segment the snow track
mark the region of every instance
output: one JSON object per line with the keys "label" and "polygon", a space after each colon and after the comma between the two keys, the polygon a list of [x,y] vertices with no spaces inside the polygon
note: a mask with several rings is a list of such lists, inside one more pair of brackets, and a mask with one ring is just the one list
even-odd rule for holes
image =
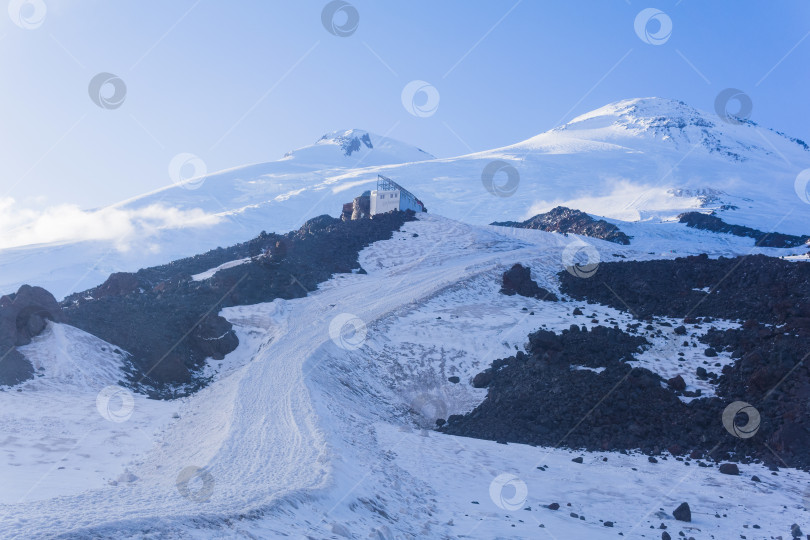
{"label": "snow track", "polygon": [[[338,275],[305,298],[224,309],[222,314],[236,325],[240,348],[209,368],[216,381],[193,396],[176,402],[151,402],[136,396],[135,415],[123,424],[94,419],[93,430],[108,435],[134,429],[148,434],[142,414],[150,410],[153,433],[148,444],[138,446],[102,471],[109,480],[126,470],[136,479],[112,484],[98,481],[65,485],[50,497],[4,497],[0,506],[0,536],[7,538],[55,537],[84,538],[298,538],[495,538],[551,537],[636,538],[652,523],[678,524],[656,513],[690,496],[699,506],[730,515],[727,521],[697,514],[692,525],[723,539],[724,527],[758,523],[770,534],[784,534],[784,525],[808,516],[799,506],[805,474],[789,470],[774,477],[756,465],[744,468],[745,477],[723,477],[716,469],[688,467],[670,458],[657,473],[643,456],[588,455],[585,465],[570,464],[571,452],[464,439],[421,430],[440,416],[468,411],[478,404],[486,391],[472,388],[468,380],[492,361],[522,347],[528,333],[540,327],[567,328],[574,303],[552,303],[498,294],[500,274],[514,262],[527,263],[540,285],[556,290],[554,274],[561,269],[561,251],[574,239],[548,233],[473,226],[428,214],[361,253],[360,263],[369,274]],[[525,509],[503,510],[489,496],[492,480],[503,471],[515,475],[530,488]],[[342,313],[359,318],[367,328],[364,342],[357,348],[331,338],[330,325]],[[0,394],[3,411],[22,398],[29,409],[52,398],[56,389],[45,386]],[[617,254],[637,258],[649,257],[642,237],[637,246],[624,247],[590,239],[607,261]],[[63,407],[95,408],[95,387],[66,396]],[[24,486],[49,478],[56,472],[24,466],[14,481]],[[191,497],[185,498],[177,486],[178,475],[189,466],[202,468],[189,485]],[[79,433],[67,455],[86,451],[80,437],[86,417],[76,416],[72,430]],[[555,514],[539,505],[555,502],[573,504]],[[626,480],[630,493],[611,491],[618,478]],[[751,485],[751,471],[768,481]],[[586,516],[585,521],[568,517],[574,511]],[[625,321],[626,315],[601,313]],[[588,317],[573,322],[590,325]],[[547,472],[534,468],[549,463]]]}

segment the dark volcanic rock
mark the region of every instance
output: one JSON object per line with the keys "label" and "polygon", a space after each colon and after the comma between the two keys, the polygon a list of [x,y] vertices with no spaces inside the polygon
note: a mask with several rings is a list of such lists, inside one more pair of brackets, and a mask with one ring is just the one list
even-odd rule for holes
{"label": "dark volcanic rock", "polygon": [[[701,366],[696,372],[699,378],[717,383],[717,393],[726,405],[734,401],[754,402],[762,420],[750,438],[739,438],[721,431],[725,438],[714,457],[722,459],[725,452],[757,458],[769,463],[774,463],[774,452],[796,467],[810,467],[810,431],[806,426],[806,405],[810,399],[810,365],[803,361],[810,336],[810,266],[758,255],[729,259],[711,259],[703,255],[664,261],[601,263],[599,280],[568,279],[568,272],[560,272],[562,290],[577,300],[606,304],[621,310],[629,309],[640,318],[663,316],[708,322],[711,317],[745,321],[740,328],[725,330],[710,329],[700,341],[707,345],[708,356],[723,351],[731,352],[734,363],[724,367],[719,376]],[[692,402],[694,408],[710,406],[711,400],[700,399]],[[611,292],[622,291],[620,302]],[[678,327],[676,333],[687,333],[686,327]],[[710,439],[714,437],[707,431],[704,435]]]}
{"label": "dark volcanic rock", "polygon": [[[519,351],[515,356],[494,361],[489,368],[475,377],[474,385],[488,388],[487,398],[469,414],[451,416],[441,431],[452,434],[494,440],[546,446],[560,445],[599,451],[636,448],[655,453],[665,448],[710,446],[702,439],[707,430],[715,431],[724,406],[718,399],[696,400],[689,404],[681,402],[674,392],[662,387],[661,377],[645,369],[631,367],[625,361],[647,344],[645,338],[628,334],[617,329],[598,326],[589,331],[574,326],[558,335],[542,329],[529,335],[528,355]],[[606,368],[600,373],[572,367]]]}
{"label": "dark volcanic rock", "polygon": [[95,298],[100,298],[106,296],[124,296],[137,290],[141,284],[136,274],[123,272],[112,273],[107,280],[101,285],[94,289]]}
{"label": "dark volcanic rock", "polygon": [[50,292],[42,288],[23,285],[16,293],[0,297],[0,343],[10,343],[18,346],[30,343],[32,337],[38,334],[44,327],[44,320],[48,319],[56,322],[64,322],[64,316],[58,303]]}
{"label": "dark volcanic rock", "polygon": [[797,247],[806,244],[810,241],[810,236],[796,236],[772,232],[768,233],[744,226],[727,224],[713,213],[707,214],[696,212],[687,212],[679,216],[679,222],[685,224],[689,227],[716,232],[729,234],[741,237],[749,237],[754,239],[757,246],[763,247],[784,248]]}
{"label": "dark volcanic rock", "polygon": [[46,320],[57,322],[64,322],[65,318],[59,305],[51,293],[42,288],[22,285],[17,292],[0,297],[0,385],[13,385],[33,377],[33,366],[15,347],[27,344],[46,327]]}
{"label": "dark volcanic rock", "polygon": [[544,214],[539,214],[523,222],[494,222],[490,225],[541,230],[551,232],[572,233],[602,239],[624,245],[630,245],[630,238],[615,226],[604,220],[596,220],[589,215],[581,211],[560,206],[555,208]]}
{"label": "dark volcanic rock", "polygon": [[522,296],[535,298],[543,300],[554,301],[558,300],[557,296],[545,289],[539,286],[531,277],[530,269],[519,264],[515,264],[503,274],[501,293],[508,295],[512,295],[517,294]]}
{"label": "dark volcanic rock", "polygon": [[[704,254],[667,260],[604,262],[599,265],[599,279],[582,279],[563,271],[558,274],[563,292],[580,301],[589,300],[625,311],[630,309],[640,320],[657,315],[678,318],[687,316],[747,320],[776,324],[783,324],[790,320],[793,326],[810,328],[810,265],[800,264],[762,255],[712,259]],[[714,292],[708,294],[702,290],[707,287]],[[617,298],[610,290],[618,292],[621,298]]]}
{"label": "dark volcanic rock", "polygon": [[691,511],[687,502],[682,502],[673,512],[673,517],[677,520],[687,522],[691,522]]}
{"label": "dark volcanic rock", "polygon": [[719,466],[719,472],[723,474],[732,475],[739,475],[739,469],[737,465],[733,463],[724,463]]}
{"label": "dark volcanic rock", "polygon": [[2,361],[0,361],[0,385],[15,385],[30,379],[34,377],[34,369],[32,363],[21,353],[12,347],[6,349],[2,356]]}
{"label": "dark volcanic rock", "polygon": [[[217,314],[223,307],[254,304],[280,298],[290,299],[302,297],[336,273],[348,273],[359,268],[358,252],[371,243],[388,238],[407,221],[414,219],[413,212],[392,212],[365,219],[344,221],[324,215],[309,220],[298,230],[282,235],[262,232],[258,237],[244,243],[129,274],[115,274],[99,287],[67,297],[62,305],[69,323],[128,351],[131,365],[129,385],[154,397],[166,398],[189,394],[207,383],[198,375],[207,358],[220,359],[237,347],[238,341],[230,323]],[[251,258],[244,264],[220,270],[209,279],[194,281],[189,277],[232,260]]]}
{"label": "dark volcanic rock", "polygon": [[681,374],[671,378],[667,380],[668,386],[673,389],[677,391],[684,391],[686,388],[686,384]]}

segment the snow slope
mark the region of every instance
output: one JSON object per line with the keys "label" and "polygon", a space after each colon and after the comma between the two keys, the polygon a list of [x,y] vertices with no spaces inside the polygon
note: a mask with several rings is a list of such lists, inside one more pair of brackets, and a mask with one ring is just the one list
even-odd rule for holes
{"label": "snow slope", "polygon": [[[538,231],[475,226],[433,215],[423,215],[389,240],[376,243],[361,253],[360,263],[369,274],[337,275],[306,298],[225,309],[222,314],[235,324],[241,346],[210,370],[216,381],[199,393],[177,402],[156,402],[151,417],[96,424],[86,414],[93,402],[90,392],[65,392],[59,416],[62,426],[42,421],[34,438],[95,430],[108,440],[125,432],[151,435],[144,444],[113,456],[102,469],[35,499],[6,494],[0,505],[0,533],[3,537],[140,538],[516,538],[537,537],[564,538],[660,538],[659,524],[664,523],[672,535],[722,538],[786,536],[791,522],[810,529],[805,473],[785,469],[774,475],[759,465],[744,465],[738,478],[670,458],[653,465],[644,456],[570,451],[472,440],[424,431],[438,417],[472,409],[484,396],[468,384],[471,377],[495,359],[523,346],[527,333],[539,327],[559,329],[574,323],[590,325],[591,304],[580,319],[570,315],[575,302],[551,303],[498,293],[500,274],[514,262],[529,264],[539,285],[557,290],[554,274],[562,268],[563,250],[579,238]],[[661,257],[655,249],[663,240],[682,253],[708,251],[712,256],[748,253],[750,244],[737,237],[703,237],[705,233],[659,225],[657,232],[638,225],[636,245],[620,246],[589,238],[603,262],[623,257],[640,259]],[[0,393],[5,425],[19,425],[17,438],[29,436],[22,424],[31,408],[44,407],[59,391],[45,386]],[[20,492],[49,481],[58,457],[50,454],[39,463],[16,464],[15,487]],[[102,345],[77,338],[84,348],[45,366],[42,382],[80,355],[99,363],[104,384],[110,358],[89,351]],[[73,434],[59,459],[75,460],[74,454],[98,455],[105,446]],[[30,347],[43,356],[59,347],[55,335],[45,333]],[[683,500],[692,506],[693,522],[675,522],[670,513]],[[199,467],[187,489],[176,484],[188,467]],[[354,334],[335,331],[335,321],[353,321]],[[23,410],[13,406],[15,398],[29,400]],[[562,506],[555,512],[542,507],[554,501]],[[616,311],[599,316],[629,320]],[[583,465],[570,463],[581,454]],[[651,370],[660,363],[647,358]],[[136,412],[147,408],[136,400]],[[753,473],[764,481],[750,482]]]}
{"label": "snow slope", "polygon": [[[810,207],[795,193],[794,182],[799,172],[810,167],[810,152],[804,143],[750,122],[735,125],[671,99],[643,98],[616,102],[581,116],[560,127],[514,145],[453,158],[436,159],[415,147],[359,130],[330,133],[308,148],[294,151],[281,160],[235,168],[206,176],[203,181],[173,186],[110,207],[132,217],[132,229],[124,238],[42,245],[27,244],[0,250],[0,291],[13,290],[26,281],[46,287],[58,297],[99,284],[113,271],[132,271],[252,238],[261,231],[285,232],[301,225],[307,219],[325,213],[338,216],[342,204],[374,186],[377,174],[389,176],[419,196],[431,212],[475,224],[524,219],[560,204],[616,220],[653,225],[657,229],[660,222],[680,232],[684,227],[670,222],[683,210],[733,208],[719,211],[726,222],[794,234],[806,234]],[[141,225],[136,216],[172,209],[176,218],[161,226]],[[489,191],[482,180],[483,170],[495,160],[515,168],[494,173]],[[20,238],[34,237],[32,225],[21,227]]]}

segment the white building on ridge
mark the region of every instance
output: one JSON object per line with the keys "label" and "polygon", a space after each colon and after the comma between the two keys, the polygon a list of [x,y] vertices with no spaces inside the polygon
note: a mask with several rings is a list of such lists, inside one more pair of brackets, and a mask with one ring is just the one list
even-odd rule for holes
{"label": "white building on ridge", "polygon": [[394,210],[411,210],[418,213],[427,212],[424,204],[411,193],[392,180],[382,175],[378,175],[377,184],[377,189],[372,191],[370,195],[370,215],[374,215],[388,212]]}

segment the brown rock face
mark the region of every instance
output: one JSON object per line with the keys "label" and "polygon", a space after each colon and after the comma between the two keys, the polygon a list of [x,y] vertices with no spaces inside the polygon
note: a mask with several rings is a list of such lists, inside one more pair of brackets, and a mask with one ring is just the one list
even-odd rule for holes
{"label": "brown rock face", "polygon": [[112,274],[104,283],[95,289],[94,293],[96,297],[111,296],[124,296],[137,290],[140,284],[138,278],[135,273],[117,272]]}
{"label": "brown rock face", "polygon": [[351,220],[354,220],[366,218],[370,216],[370,195],[363,194],[353,200],[352,209]]}
{"label": "brown rock face", "polygon": [[0,385],[13,385],[33,377],[33,368],[30,363],[15,347],[27,344],[46,327],[46,320],[64,322],[64,316],[59,305],[53,295],[43,288],[23,285],[16,293],[0,297],[0,359]]}

